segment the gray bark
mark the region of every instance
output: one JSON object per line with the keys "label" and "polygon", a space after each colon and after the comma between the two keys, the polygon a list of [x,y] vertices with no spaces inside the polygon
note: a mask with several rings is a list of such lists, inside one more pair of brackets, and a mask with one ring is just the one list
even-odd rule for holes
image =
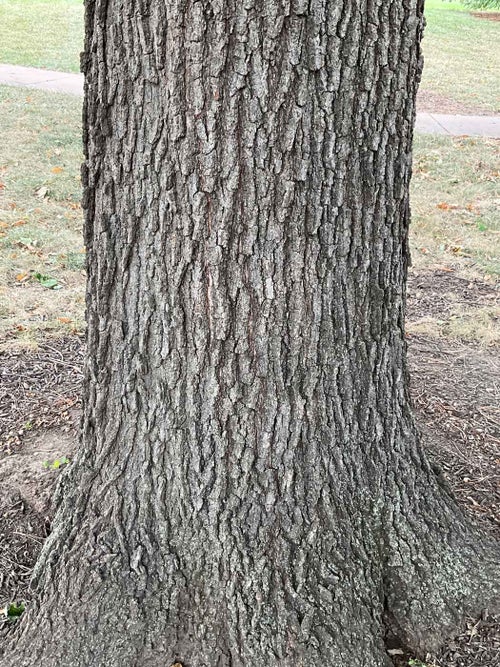
{"label": "gray bark", "polygon": [[384,645],[388,631],[420,652],[435,646],[466,609],[476,610],[494,600],[499,550],[478,537],[428,464],[420,448],[409,405],[403,324],[409,214],[408,192],[416,90],[421,70],[420,41],[423,24],[421,0],[245,0],[87,0],[84,198],[88,255],[88,353],[81,453],[59,489],[57,519],[36,571],[38,602],[25,616],[8,664],[74,667],[168,667],[177,661],[186,667],[271,666],[381,667],[390,664]]}

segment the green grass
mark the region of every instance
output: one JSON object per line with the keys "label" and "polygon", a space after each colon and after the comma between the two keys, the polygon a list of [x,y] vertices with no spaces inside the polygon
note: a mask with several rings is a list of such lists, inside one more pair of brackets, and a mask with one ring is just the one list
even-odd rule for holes
{"label": "green grass", "polygon": [[[500,23],[478,19],[471,16],[468,9],[458,2],[448,2],[444,0],[427,0],[426,5],[427,26],[424,39],[425,68],[421,87],[423,91],[447,98],[472,110],[476,109],[492,113],[500,111],[500,88],[497,75],[500,70]],[[33,66],[72,72],[79,71],[79,55],[83,47],[83,0],[0,0],[0,62]]]}
{"label": "green grass", "polygon": [[0,62],[5,63],[30,66],[72,72],[79,72],[79,55],[83,48],[83,0],[0,0]]}
{"label": "green grass", "polygon": [[500,69],[500,23],[473,17],[463,5],[455,2],[450,3],[439,0],[430,0],[426,2],[427,24],[423,44],[425,62],[421,89],[443,96],[471,108],[493,113],[500,112],[500,86],[498,76]]}
{"label": "green grass", "polygon": [[[83,324],[84,254],[81,231],[82,217],[79,203],[81,194],[79,167],[82,160],[80,110],[82,101],[71,96],[0,86],[0,253],[0,341],[22,340],[28,343],[43,335],[81,329]],[[36,278],[35,273],[56,279],[61,288],[57,290],[48,289]]]}

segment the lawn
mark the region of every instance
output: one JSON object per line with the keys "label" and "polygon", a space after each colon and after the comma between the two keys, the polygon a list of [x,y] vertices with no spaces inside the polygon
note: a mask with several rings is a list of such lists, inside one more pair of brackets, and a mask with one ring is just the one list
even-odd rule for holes
{"label": "lawn", "polygon": [[[0,86],[0,254],[0,342],[13,339],[28,345],[34,343],[39,336],[66,333],[83,327],[84,255],[81,230],[82,219],[79,201],[81,195],[79,167],[82,157],[80,119],[81,100],[70,96]],[[57,281],[56,289],[48,287],[51,279]]]}
{"label": "lawn", "polygon": [[[440,97],[459,105],[456,112],[477,110],[484,113],[500,112],[500,88],[497,75],[500,70],[500,22],[493,22],[475,18],[460,3],[443,0],[426,0],[427,25],[423,46],[425,58],[425,67],[421,88],[424,93],[431,96],[431,105],[436,103],[436,109],[440,110]],[[83,47],[83,0],[0,0],[0,62],[34,66],[73,72],[79,71],[79,55]],[[450,103],[443,105],[445,109],[450,107]]]}
{"label": "lawn", "polygon": [[412,247],[414,264],[422,269],[434,264],[448,266],[472,277],[489,280],[499,279],[500,273],[500,141],[479,138],[447,137],[428,135],[416,135],[414,146],[414,171],[412,187]]}
{"label": "lawn", "polygon": [[[82,330],[84,306],[84,251],[82,246],[79,171],[81,159],[80,99],[73,97],[0,86],[0,140],[2,147],[0,164],[0,346],[34,345],[44,337]],[[411,240],[413,271],[424,272],[437,268],[463,277],[494,283],[500,277],[500,142],[493,140],[416,136],[412,198],[413,218]],[[434,329],[450,326],[459,337],[489,342],[499,341],[498,310],[481,312],[463,305],[449,313],[450,321],[439,319]],[[51,284],[40,275],[57,282],[56,289],[47,287]]]}
{"label": "lawn", "polygon": [[500,113],[500,85],[498,77],[500,70],[500,23],[473,17],[460,3],[438,0],[426,0],[426,14],[427,24],[423,44],[425,62],[421,90],[444,96],[469,108],[491,113]]}
{"label": "lawn", "polygon": [[83,48],[83,0],[0,0],[0,63],[23,65],[72,72],[79,72],[79,55]]}

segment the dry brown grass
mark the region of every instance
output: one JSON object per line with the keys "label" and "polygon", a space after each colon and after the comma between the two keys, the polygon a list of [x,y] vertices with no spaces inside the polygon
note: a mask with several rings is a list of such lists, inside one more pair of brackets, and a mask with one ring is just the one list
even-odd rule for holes
{"label": "dry brown grass", "polygon": [[[79,172],[81,157],[80,100],[67,96],[0,86],[0,140],[2,147],[0,166],[0,348],[15,346],[35,347],[41,337],[66,334],[83,327],[84,260],[85,256],[81,233],[80,185]],[[59,289],[47,289],[36,277],[36,273],[56,279]]]}
{"label": "dry brown grass", "polygon": [[[81,332],[84,326],[84,252],[81,231],[79,167],[81,160],[80,100],[67,96],[0,86],[0,138],[2,149],[0,170],[0,349],[36,346],[48,337]],[[413,272],[421,273],[438,268],[466,278],[496,284],[500,275],[500,142],[492,140],[417,136],[415,142],[414,177],[412,187],[413,221],[411,231]],[[480,309],[465,296],[445,315],[423,315],[419,323],[411,323],[411,330],[429,335],[476,341],[485,345],[498,344],[500,340],[498,303],[484,303]],[[47,289],[34,276],[38,273],[57,280],[60,290]]]}

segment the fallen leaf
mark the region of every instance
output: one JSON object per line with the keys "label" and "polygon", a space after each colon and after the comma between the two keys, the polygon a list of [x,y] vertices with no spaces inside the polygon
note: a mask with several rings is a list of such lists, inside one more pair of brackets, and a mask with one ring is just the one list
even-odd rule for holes
{"label": "fallen leaf", "polygon": [[18,227],[26,224],[26,221],[24,220],[18,220],[12,224],[12,227]]}
{"label": "fallen leaf", "polygon": [[24,280],[28,277],[28,274],[26,273],[20,273],[16,275],[16,281],[20,282]]}
{"label": "fallen leaf", "polygon": [[55,174],[59,174],[63,172],[63,168],[59,166],[54,166],[51,171]]}
{"label": "fallen leaf", "polygon": [[4,229],[9,227],[9,224],[7,222],[1,221],[0,222],[0,229]]}
{"label": "fallen leaf", "polygon": [[66,323],[64,324],[70,323],[72,322],[71,318],[65,317],[58,317],[58,320],[62,323]]}
{"label": "fallen leaf", "polygon": [[44,186],[43,186],[36,190],[36,196],[42,199],[47,196],[48,192],[48,188]]}
{"label": "fallen leaf", "polygon": [[448,210],[450,209],[450,205],[445,202],[441,202],[437,204],[437,208],[443,210]]}

